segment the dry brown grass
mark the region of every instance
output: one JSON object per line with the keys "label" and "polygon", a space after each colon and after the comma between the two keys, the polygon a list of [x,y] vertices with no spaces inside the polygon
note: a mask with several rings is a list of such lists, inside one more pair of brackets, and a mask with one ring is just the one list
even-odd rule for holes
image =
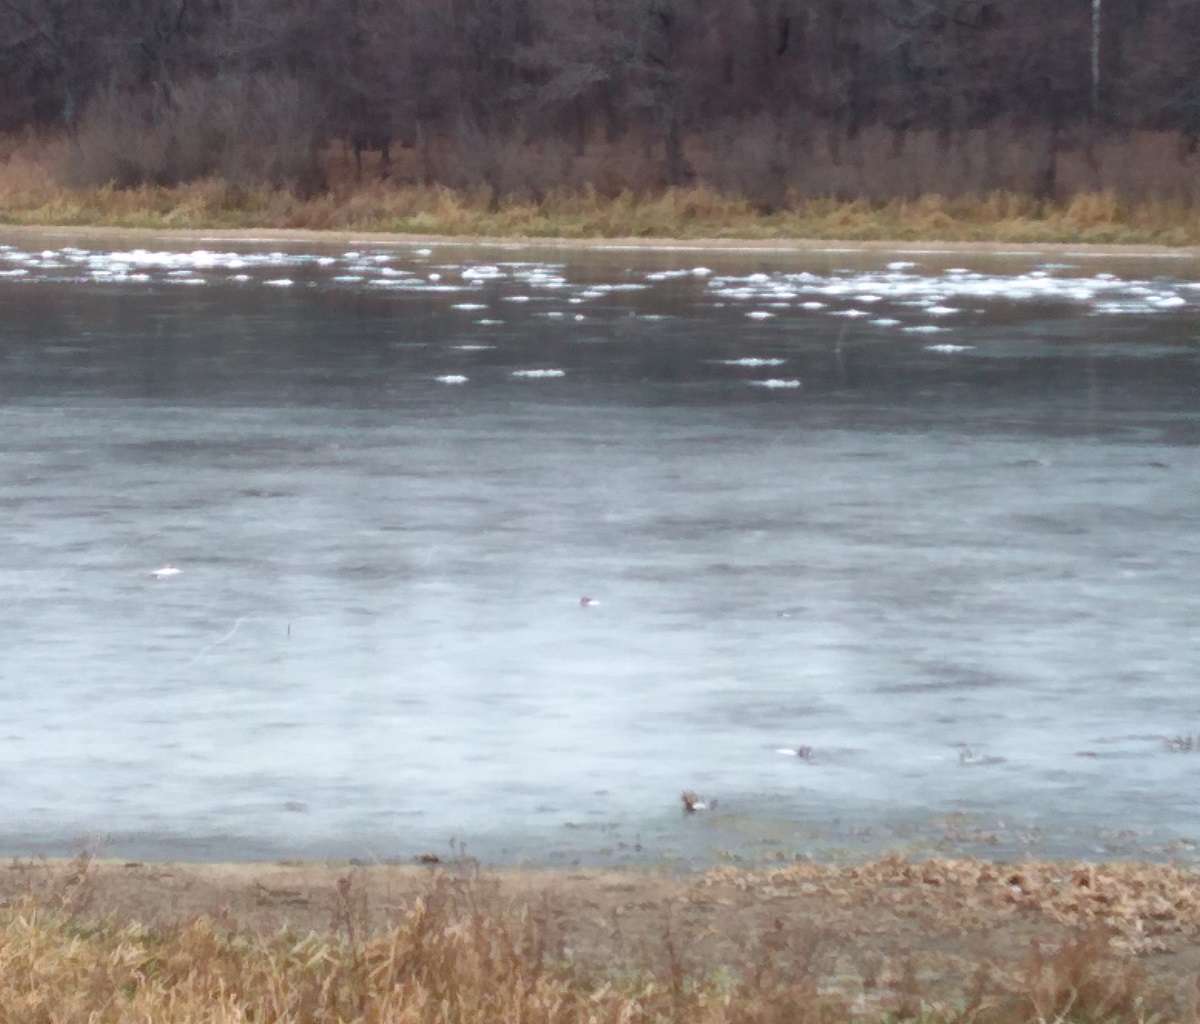
{"label": "dry brown grass", "polygon": [[0,1021],[109,1022],[361,1022],[496,1024],[503,1022],[616,1022],[833,1021],[845,1018],[846,1000],[821,993],[811,972],[789,973],[779,960],[787,945],[783,937],[765,945],[752,970],[724,976],[687,963],[666,925],[660,957],[650,957],[640,969],[607,972],[575,963],[550,910],[508,900],[486,881],[433,875],[421,896],[381,931],[367,932],[367,907],[350,874],[339,880],[329,927],[325,932],[257,934],[208,916],[156,929],[110,920],[83,926],[66,902],[26,897],[0,913]]}
{"label": "dry brown grass", "polygon": [[790,192],[772,213],[749,200],[704,186],[605,193],[588,186],[540,191],[537,198],[499,198],[487,188],[452,190],[443,187],[353,180],[342,153],[329,154],[331,188],[304,199],[285,189],[243,186],[212,179],[171,187],[66,187],[53,172],[65,160],[66,141],[0,140],[0,223],[24,225],[226,229],[279,228],[495,237],[592,238],[931,240],[972,242],[1143,244],[1200,245],[1200,205],[1186,198],[1127,200],[1111,192],[1082,192],[1063,202],[1041,202],[1021,193],[1002,191],[950,199],[936,195],[883,201],[814,199]]}
{"label": "dry brown grass", "polygon": [[[605,906],[593,886],[571,902],[572,876],[541,876],[528,886],[488,876],[463,862],[407,874],[416,884],[406,898],[380,906],[371,871],[341,869],[327,886],[279,887],[281,869],[245,868],[229,876],[267,876],[250,889],[256,903],[299,908],[309,926],[240,921],[225,902],[210,913],[181,912],[150,924],[103,904],[105,884],[140,873],[139,892],[166,876],[193,890],[206,875],[139,865],[97,866],[84,856],[68,865],[11,864],[8,895],[0,900],[0,1022],[217,1024],[352,1022],[402,1024],[608,1024],[801,1024],[908,1019],[986,1024],[1196,1020],[1195,982],[1179,971],[1153,981],[1128,942],[1136,915],[1174,913],[1182,933],[1194,934],[1194,877],[1154,866],[1075,868],[1034,865],[1016,869],[952,861],[911,864],[895,858],[855,868],[801,865],[751,873],[728,869],[677,883],[604,876],[621,901]],[[971,903],[1025,916],[1021,898],[1077,908],[1068,928],[1037,933],[1020,948],[1004,942],[1004,915],[992,918],[992,945],[969,955],[965,946],[932,958],[920,915],[892,919],[891,910],[906,901],[942,918],[941,929],[958,929],[953,907]],[[799,912],[779,894],[820,889],[855,902],[855,916]],[[699,927],[687,915],[706,899],[722,910]],[[874,938],[903,920],[900,942],[880,947]],[[584,937],[595,928],[612,933],[603,949]],[[673,895],[662,903],[643,899],[657,888]],[[754,893],[751,901],[735,907],[737,892]]]}

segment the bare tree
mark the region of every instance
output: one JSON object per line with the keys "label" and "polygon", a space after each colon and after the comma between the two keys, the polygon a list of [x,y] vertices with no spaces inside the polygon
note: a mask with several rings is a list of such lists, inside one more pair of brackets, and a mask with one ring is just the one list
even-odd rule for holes
{"label": "bare tree", "polygon": [[73,127],[83,102],[99,78],[100,48],[96,44],[103,35],[99,28],[104,14],[86,0],[0,0],[0,10],[8,15],[12,33],[4,46],[7,58],[22,61],[34,79],[43,82],[42,89],[54,108],[53,119],[65,127]]}
{"label": "bare tree", "polygon": [[[536,189],[579,168],[621,165],[644,168],[639,186],[703,180],[752,195],[765,208],[781,202],[791,187],[855,196],[880,160],[898,169],[926,160],[923,174],[883,176],[874,194],[991,187],[993,169],[970,148],[981,134],[1008,140],[994,150],[1019,149],[1026,170],[1011,179],[1046,196],[1060,192],[1060,153],[1081,150],[1093,166],[1091,188],[1105,183],[1100,150],[1134,145],[1137,130],[1171,133],[1191,146],[1200,136],[1200,8],[1198,0],[1080,0],[1038,5],[1003,0],[613,0],[0,0],[0,132],[32,128],[76,131],[86,110],[93,128],[102,109],[128,126],[145,121],[147,167],[121,170],[121,179],[172,179],[194,165],[176,128],[210,103],[262,105],[261,146],[288,149],[287,160],[234,160],[273,181],[285,172],[264,168],[301,167],[310,188],[319,177],[299,154],[341,141],[362,163],[375,150],[382,174],[395,165],[430,182]],[[154,138],[174,139],[175,157],[152,157]],[[288,123],[303,141],[297,149],[281,141]]]}

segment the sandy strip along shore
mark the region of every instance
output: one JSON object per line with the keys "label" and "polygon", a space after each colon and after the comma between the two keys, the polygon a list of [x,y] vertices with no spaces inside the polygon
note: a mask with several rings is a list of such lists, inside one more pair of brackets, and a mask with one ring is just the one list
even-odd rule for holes
{"label": "sandy strip along shore", "polygon": [[29,226],[0,224],[0,240],[28,244],[41,240],[116,241],[135,243],[193,243],[197,245],[271,243],[402,246],[426,245],[604,250],[687,251],[780,254],[822,253],[827,251],[938,254],[993,254],[1016,253],[1047,256],[1071,254],[1090,257],[1200,259],[1200,247],[1176,247],[1157,245],[1117,245],[1078,243],[1044,243],[924,241],[846,241],[819,239],[729,239],[482,237],[396,234],[338,230],[272,229],[178,229],[71,226]]}

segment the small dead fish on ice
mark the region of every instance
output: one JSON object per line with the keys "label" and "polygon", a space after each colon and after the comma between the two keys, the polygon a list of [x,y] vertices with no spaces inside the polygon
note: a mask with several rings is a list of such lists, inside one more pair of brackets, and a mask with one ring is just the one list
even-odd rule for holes
{"label": "small dead fish on ice", "polygon": [[681,800],[685,812],[689,814],[716,808],[717,804],[716,800],[705,801],[697,794],[694,791],[686,790],[681,793]]}

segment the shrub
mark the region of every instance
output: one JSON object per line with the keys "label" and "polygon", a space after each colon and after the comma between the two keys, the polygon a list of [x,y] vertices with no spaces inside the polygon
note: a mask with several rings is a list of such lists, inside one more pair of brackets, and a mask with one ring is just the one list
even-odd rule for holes
{"label": "shrub", "polygon": [[295,78],[275,75],[236,75],[217,79],[195,78],[174,89],[133,92],[112,85],[100,91],[86,109],[63,168],[63,180],[74,186],[105,185],[127,188],[143,185],[174,186],[217,175],[233,186],[291,187],[303,195],[318,191],[324,184],[320,155],[322,117],[315,96]]}

